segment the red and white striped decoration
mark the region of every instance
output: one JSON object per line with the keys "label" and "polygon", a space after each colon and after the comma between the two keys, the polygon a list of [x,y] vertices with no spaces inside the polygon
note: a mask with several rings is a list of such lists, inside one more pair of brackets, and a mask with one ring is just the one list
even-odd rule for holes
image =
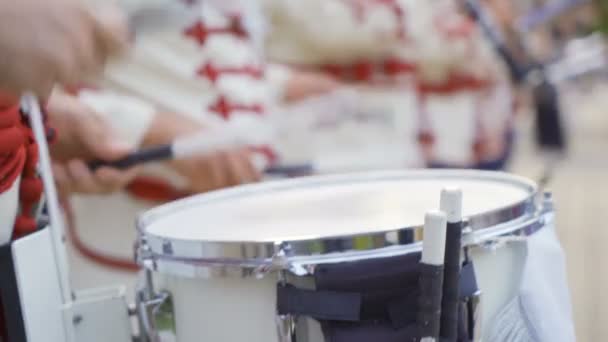
{"label": "red and white striped decoration", "polygon": [[[229,37],[235,37],[240,40],[245,44],[251,45],[253,50],[254,44],[249,33],[245,27],[241,14],[237,13],[225,14],[228,24],[223,26],[208,26],[202,17],[189,27],[183,32],[186,37],[195,41],[201,49],[204,49],[209,42],[210,37],[223,35]],[[239,76],[251,79],[262,81],[264,77],[264,69],[254,61],[247,65],[220,66],[211,60],[205,60],[202,65],[196,69],[195,77],[207,79],[211,84],[216,85],[220,82],[223,77],[232,77]],[[230,101],[230,94],[220,91],[215,101],[211,104],[207,106],[206,110],[213,112],[225,120],[229,120],[234,113],[255,115],[262,116],[265,114],[265,108],[261,103],[245,104],[234,103]],[[251,149],[256,153],[263,155],[268,162],[272,163],[276,161],[276,155],[270,146],[256,146]]]}

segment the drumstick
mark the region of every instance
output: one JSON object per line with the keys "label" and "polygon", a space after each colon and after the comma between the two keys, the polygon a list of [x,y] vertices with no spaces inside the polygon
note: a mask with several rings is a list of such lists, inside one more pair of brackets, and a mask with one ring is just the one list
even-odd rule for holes
{"label": "drumstick", "polygon": [[232,130],[227,129],[220,131],[208,131],[189,136],[178,138],[171,143],[143,149],[133,153],[119,160],[113,161],[107,161],[97,160],[89,163],[89,168],[95,170],[102,166],[106,166],[121,169],[125,169],[137,165],[155,161],[160,161],[186,157],[199,154],[208,154],[218,150],[245,145],[243,140]]}
{"label": "drumstick", "polygon": [[458,188],[446,188],[441,191],[440,210],[447,214],[447,227],[444,262],[443,293],[441,312],[441,318],[440,337],[449,341],[455,341],[457,336],[459,305],[459,283],[461,262],[460,261],[461,252],[462,220],[462,191]]}
{"label": "drumstick", "polygon": [[421,338],[420,342],[434,342],[439,339],[440,329],[441,310],[443,281],[445,247],[446,237],[446,226],[447,218],[445,213],[438,211],[430,211],[425,215],[424,233],[422,255],[420,265],[419,286],[420,290],[419,305],[419,309],[417,315],[417,322]]}
{"label": "drumstick", "polygon": [[467,14],[480,26],[481,30],[492,46],[495,51],[504,62],[506,65],[512,78],[515,83],[521,83],[529,72],[530,68],[526,66],[523,66],[518,62],[513,54],[499,36],[486,16],[480,3],[476,0],[463,0],[462,3]]}
{"label": "drumstick", "polygon": [[[228,130],[224,130],[216,133],[207,132],[191,136],[176,139],[173,143],[160,145],[143,149],[130,154],[123,158],[115,161],[109,161],[97,160],[93,161],[88,164],[89,168],[94,171],[101,167],[108,167],[120,169],[126,169],[138,165],[154,162],[158,162],[189,157],[195,155],[204,155],[222,149],[241,146],[245,145],[243,139],[237,138],[237,134],[233,134]],[[289,165],[277,165],[266,167],[261,167],[264,173],[270,175],[277,175],[296,176],[309,175],[314,173],[314,167],[309,163]]]}

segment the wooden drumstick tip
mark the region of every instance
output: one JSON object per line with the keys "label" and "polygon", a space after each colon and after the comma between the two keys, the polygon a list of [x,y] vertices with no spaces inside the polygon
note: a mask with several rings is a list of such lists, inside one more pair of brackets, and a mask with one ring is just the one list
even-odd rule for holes
{"label": "wooden drumstick tip", "polygon": [[441,190],[440,210],[446,213],[448,223],[456,223],[462,221],[462,190],[457,187],[447,187]]}
{"label": "wooden drumstick tip", "polygon": [[428,211],[425,216],[423,247],[421,261],[424,264],[439,266],[444,264],[445,245],[446,237],[447,217],[445,213],[437,210]]}

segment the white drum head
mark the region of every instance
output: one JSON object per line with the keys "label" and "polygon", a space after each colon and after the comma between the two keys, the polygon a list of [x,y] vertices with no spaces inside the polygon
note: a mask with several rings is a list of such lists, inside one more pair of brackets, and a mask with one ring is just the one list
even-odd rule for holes
{"label": "white drum head", "polygon": [[318,177],[313,177],[247,186],[200,195],[165,205],[144,214],[140,220],[140,227],[145,235],[171,241],[223,242],[231,243],[244,242],[265,242],[311,240],[388,231],[406,227],[422,225],[425,211],[438,208],[441,189],[448,186],[459,186],[463,192],[463,209],[465,217],[488,213],[529,200],[536,191],[535,185],[525,179],[501,173],[470,171],[409,171]]}

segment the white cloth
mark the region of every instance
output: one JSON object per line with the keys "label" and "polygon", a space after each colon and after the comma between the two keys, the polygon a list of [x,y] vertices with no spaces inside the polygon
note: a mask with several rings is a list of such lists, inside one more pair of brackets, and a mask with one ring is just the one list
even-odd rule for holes
{"label": "white cloth", "polygon": [[7,243],[11,240],[13,229],[18,207],[20,176],[6,192],[0,194],[0,245]]}
{"label": "white cloth", "polygon": [[567,283],[564,254],[560,245],[553,226],[553,218],[550,217],[546,227],[526,240],[527,254],[518,295],[499,313],[492,323],[487,341],[495,342],[575,342],[575,335],[569,291]]}

